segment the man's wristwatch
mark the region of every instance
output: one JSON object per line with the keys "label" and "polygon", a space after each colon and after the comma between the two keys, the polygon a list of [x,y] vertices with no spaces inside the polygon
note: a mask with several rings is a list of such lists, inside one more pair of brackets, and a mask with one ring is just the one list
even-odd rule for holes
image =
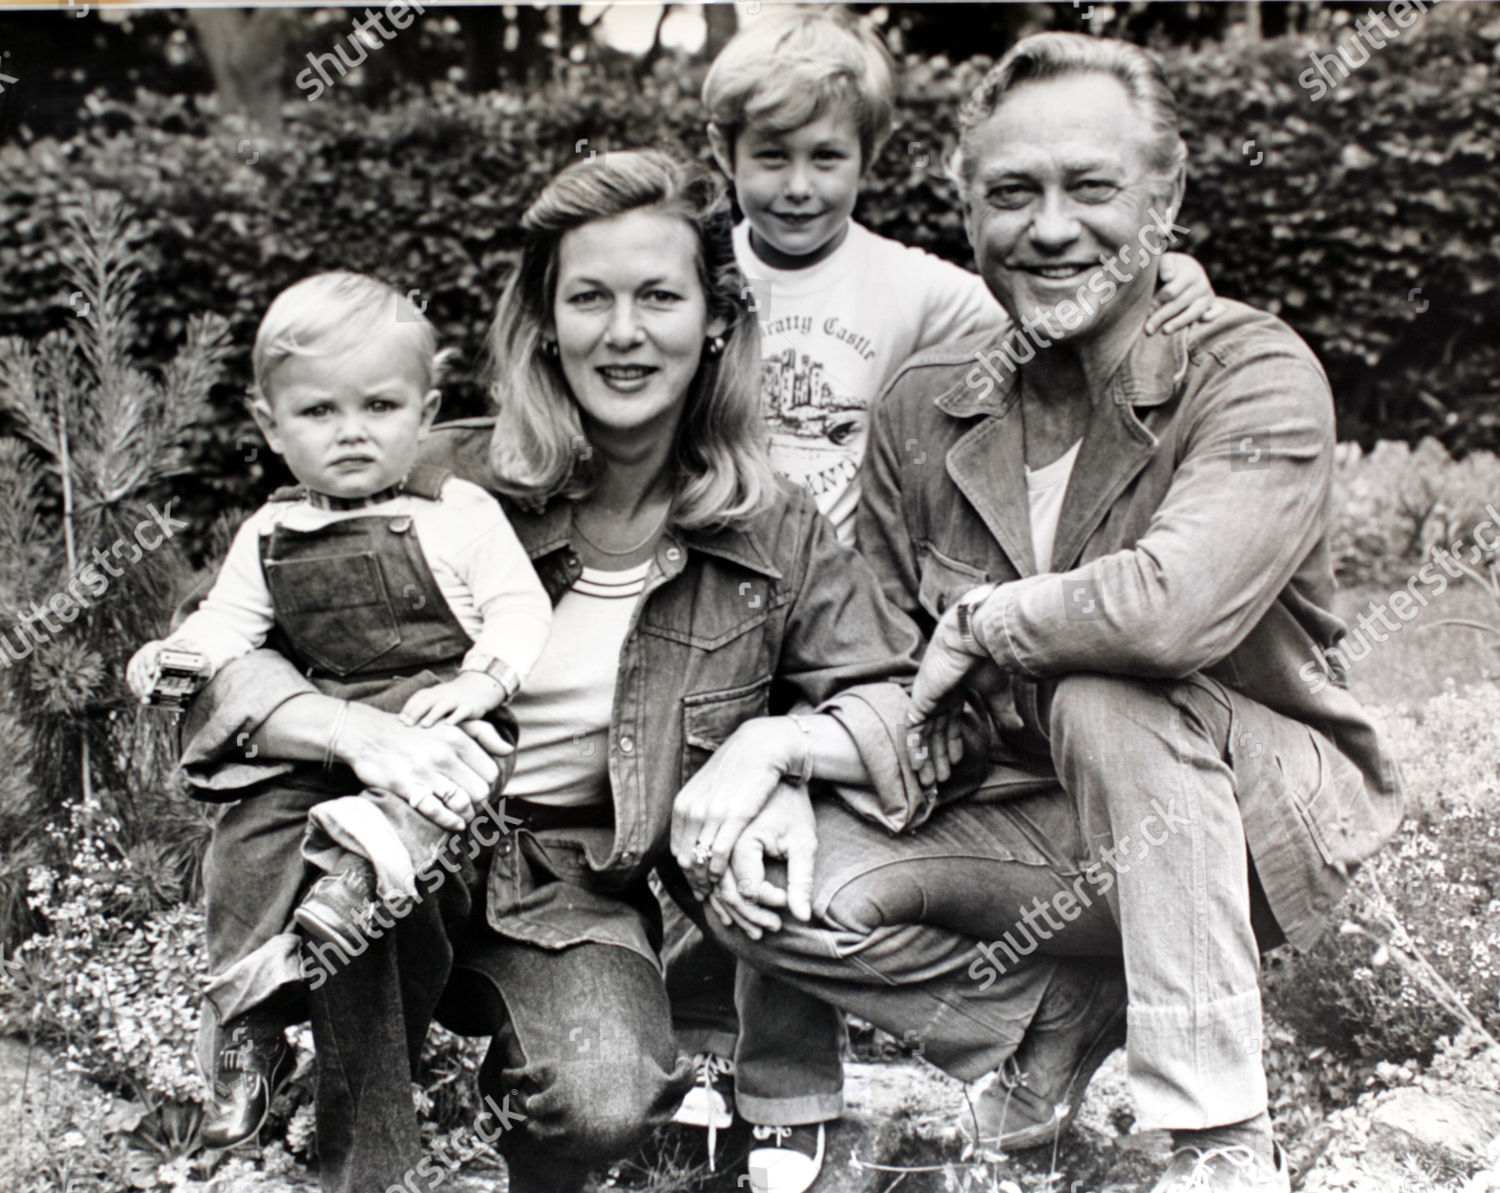
{"label": "man's wristwatch", "polygon": [[987,584],[966,593],[955,605],[955,619],[961,645],[966,652],[978,657],[988,657],[989,651],[978,641],[974,628],[973,620],[975,610],[995,591],[997,584]]}
{"label": "man's wristwatch", "polygon": [[488,654],[480,653],[471,653],[465,660],[461,670],[482,673],[500,685],[504,694],[503,699],[507,701],[520,689],[520,678],[514,669],[504,661]]}

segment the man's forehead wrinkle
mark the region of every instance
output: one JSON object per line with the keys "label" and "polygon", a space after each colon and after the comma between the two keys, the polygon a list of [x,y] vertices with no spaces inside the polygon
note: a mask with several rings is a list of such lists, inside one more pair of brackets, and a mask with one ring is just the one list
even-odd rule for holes
{"label": "man's forehead wrinkle", "polygon": [[1113,170],[1126,168],[1126,154],[1117,150],[1102,151],[1096,146],[1074,149],[1063,147],[1008,142],[1000,144],[984,156],[979,176],[986,178],[1017,174],[1058,173],[1064,175],[1075,175],[1098,170]]}

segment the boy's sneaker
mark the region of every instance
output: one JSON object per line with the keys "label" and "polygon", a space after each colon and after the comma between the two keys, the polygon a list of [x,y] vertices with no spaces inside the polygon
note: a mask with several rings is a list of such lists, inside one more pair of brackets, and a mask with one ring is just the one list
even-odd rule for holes
{"label": "boy's sneaker", "polygon": [[709,1053],[699,1053],[694,1056],[695,1082],[684,1098],[673,1119],[678,1124],[708,1128],[727,1129],[733,1122],[734,1106],[733,1095],[735,1067],[732,1060]]}
{"label": "boy's sneaker", "polygon": [[822,1169],[826,1144],[825,1123],[791,1126],[755,1126],[751,1134],[755,1143],[747,1158],[750,1193],[805,1193],[817,1179]]}
{"label": "boy's sneaker", "polygon": [[377,932],[372,914],[377,900],[375,875],[372,866],[364,858],[355,858],[344,869],[321,876],[312,886],[294,914],[295,923],[313,940],[331,945],[347,956],[358,956]]}
{"label": "boy's sneaker", "polygon": [[264,1124],[273,1097],[292,1068],[292,1053],[285,1040],[283,1021],[253,1010],[226,1021],[216,1062],[211,1099],[201,1129],[201,1141],[210,1149],[229,1148],[257,1134]]}
{"label": "boy's sneaker", "polygon": [[1103,1061],[1125,1042],[1126,989],[1123,976],[1113,972],[1084,974],[1078,966],[1060,966],[1021,1044],[975,1101],[971,1113],[960,1120],[961,1133],[979,1147],[1011,1152],[1054,1143],[1071,1124],[1091,1078]]}
{"label": "boy's sneaker", "polygon": [[686,1095],[672,1119],[677,1124],[707,1129],[710,1170],[715,1168],[717,1132],[731,1127],[734,1116],[734,1065],[732,1060],[708,1052],[694,1055],[695,1083]]}

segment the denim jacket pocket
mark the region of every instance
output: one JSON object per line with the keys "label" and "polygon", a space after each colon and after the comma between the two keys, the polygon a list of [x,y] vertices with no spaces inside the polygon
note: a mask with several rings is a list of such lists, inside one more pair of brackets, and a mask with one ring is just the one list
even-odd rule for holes
{"label": "denim jacket pocket", "polygon": [[945,555],[930,544],[919,544],[920,572],[918,600],[925,611],[935,620],[939,620],[947,609],[960,597],[970,590],[988,582],[989,576],[987,571]]}
{"label": "denim jacket pocket", "polygon": [[682,698],[683,744],[683,763],[682,778],[685,783],[708,759],[737,727],[747,720],[766,715],[768,710],[771,678],[767,676],[751,683],[728,689],[690,694]]}
{"label": "denim jacket pocket", "polygon": [[281,627],[294,649],[317,666],[337,676],[345,676],[372,663],[401,643],[401,633],[377,557],[371,552],[265,562],[267,583],[276,594],[278,607],[289,613]]}
{"label": "denim jacket pocket", "polygon": [[769,577],[747,574],[695,592],[680,588],[662,595],[649,605],[641,621],[642,630],[655,636],[710,652],[718,650],[765,624],[773,611],[788,603],[789,595],[784,586]]}

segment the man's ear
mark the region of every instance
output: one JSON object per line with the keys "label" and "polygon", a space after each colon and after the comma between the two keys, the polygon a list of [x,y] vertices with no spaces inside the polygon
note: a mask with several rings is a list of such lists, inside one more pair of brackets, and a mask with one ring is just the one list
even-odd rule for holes
{"label": "man's ear", "polygon": [[1186,178],[1186,164],[1177,169],[1164,196],[1164,201],[1167,205],[1167,209],[1164,213],[1169,223],[1175,223],[1176,217],[1181,208],[1185,196]]}
{"label": "man's ear", "polygon": [[418,431],[418,438],[425,438],[432,426],[439,410],[441,401],[441,390],[434,388],[428,391],[422,399],[421,422]]}
{"label": "man's ear", "polygon": [[273,452],[279,455],[283,454],[283,441],[278,431],[273,408],[266,398],[257,394],[246,402],[253,419]]}
{"label": "man's ear", "polygon": [[723,173],[732,180],[734,176],[734,147],[715,122],[710,121],[707,126],[707,132],[713,157]]}

